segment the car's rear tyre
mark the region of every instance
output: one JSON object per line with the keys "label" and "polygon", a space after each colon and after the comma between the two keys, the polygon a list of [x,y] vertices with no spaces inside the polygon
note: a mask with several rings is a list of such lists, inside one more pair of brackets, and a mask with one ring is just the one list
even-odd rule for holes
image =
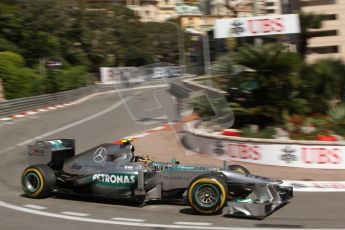
{"label": "car's rear tyre", "polygon": [[250,171],[246,168],[240,165],[229,165],[228,168],[230,171],[242,174],[250,174]]}
{"label": "car's rear tyre", "polygon": [[225,205],[228,197],[228,189],[224,179],[218,176],[210,175],[201,175],[203,176],[196,177],[191,183],[188,189],[188,201],[191,207],[197,212],[201,214],[208,215],[216,214],[220,212]]}
{"label": "car's rear tyre", "polygon": [[22,187],[24,192],[28,197],[35,198],[44,198],[49,196],[55,187],[56,183],[56,178],[54,173],[52,169],[45,165],[34,165],[27,168],[23,171],[21,180],[22,182]]}

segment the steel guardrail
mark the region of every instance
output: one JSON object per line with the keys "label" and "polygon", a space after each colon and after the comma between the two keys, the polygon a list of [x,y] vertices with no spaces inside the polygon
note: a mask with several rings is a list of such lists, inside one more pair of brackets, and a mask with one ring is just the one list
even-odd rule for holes
{"label": "steel guardrail", "polygon": [[72,90],[51,94],[47,94],[17,99],[13,99],[0,102],[0,118],[15,115],[34,110],[56,105],[72,102],[94,93],[106,92],[115,90],[119,89],[123,89],[136,87],[148,85],[158,85],[164,83],[160,80],[156,80],[143,83],[139,83],[122,85],[92,85]]}

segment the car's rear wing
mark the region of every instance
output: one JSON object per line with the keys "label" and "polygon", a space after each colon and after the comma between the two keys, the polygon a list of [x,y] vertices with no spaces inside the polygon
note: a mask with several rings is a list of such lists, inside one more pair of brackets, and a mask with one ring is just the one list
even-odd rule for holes
{"label": "car's rear wing", "polygon": [[29,165],[40,164],[46,164],[55,170],[61,170],[63,166],[64,160],[71,157],[75,155],[75,141],[72,139],[56,139],[50,140],[36,141],[34,144],[28,145]]}

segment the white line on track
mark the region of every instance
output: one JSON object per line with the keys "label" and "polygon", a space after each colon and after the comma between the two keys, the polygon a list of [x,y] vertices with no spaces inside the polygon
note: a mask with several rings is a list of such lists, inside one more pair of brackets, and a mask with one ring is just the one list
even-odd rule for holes
{"label": "white line on track", "polygon": [[166,127],[161,126],[159,127],[157,127],[150,130],[157,131],[164,129]]}
{"label": "white line on track", "polygon": [[4,118],[0,118],[1,121],[5,121],[12,120],[12,118],[6,118],[8,117]]}
{"label": "white line on track", "polygon": [[32,139],[27,140],[17,144],[17,146],[21,146],[26,145],[38,139],[44,138],[45,137],[50,136],[63,131],[84,123],[101,116],[119,107],[120,106],[130,98],[131,97],[128,97],[123,100],[119,101],[113,105],[108,108],[101,111],[97,113],[92,115],[85,118],[69,124],[65,126],[61,127],[57,129],[43,134]]}
{"label": "white line on track", "polygon": [[[78,221],[85,222],[93,223],[108,224],[114,225],[131,226],[143,227],[156,228],[164,228],[187,229],[202,229],[223,230],[246,230],[246,228],[239,228],[217,227],[200,226],[180,225],[172,225],[148,223],[141,223],[129,222],[109,220],[89,218],[67,215],[53,213],[36,210],[26,208],[14,205],[0,201],[0,206],[14,210],[28,213],[33,214],[61,219]],[[264,230],[263,228],[259,230]]]}
{"label": "white line on track", "polygon": [[83,217],[90,216],[90,214],[83,213],[73,212],[67,211],[63,211],[65,212],[61,212],[61,214],[66,215],[75,216],[79,217]]}
{"label": "white line on track", "polygon": [[17,114],[19,115],[14,115],[15,118],[22,118],[26,116],[22,114]]}
{"label": "white line on track", "polygon": [[198,226],[210,226],[214,224],[210,223],[196,222],[195,222],[174,222],[174,224],[181,225],[189,225],[193,226],[191,225]]}
{"label": "white line on track", "polygon": [[[117,221],[101,219],[97,219],[84,217],[75,216],[59,214],[36,210],[18,206],[1,201],[0,202],[0,206],[6,208],[27,213],[44,216],[68,220],[72,220],[76,221],[92,223],[107,224],[114,225],[131,226],[151,228],[162,228],[185,229],[199,229],[222,230],[253,230],[257,228],[251,228],[229,227],[203,226],[180,225],[168,224],[143,223],[128,222],[122,221]],[[286,228],[280,228],[280,230],[296,230],[292,228]],[[272,228],[260,228],[260,230],[272,230]],[[315,230],[313,229],[303,229],[306,230]],[[319,230],[326,230],[326,229],[316,229]],[[327,230],[331,230],[332,229],[327,229]]]}
{"label": "white line on track", "polygon": [[123,89],[119,89],[111,91],[107,92],[109,93],[114,92],[122,92],[134,90],[148,89],[157,88],[166,87],[170,85],[166,84],[162,84],[160,85],[148,86],[144,86],[135,88]]}
{"label": "white line on track", "polygon": [[48,110],[46,109],[39,109],[36,111],[41,112],[46,112]]}
{"label": "white line on track", "polygon": [[31,204],[26,204],[28,205],[21,205],[28,208],[39,210],[43,210],[48,208],[45,207]]}
{"label": "white line on track", "polygon": [[[131,98],[132,98],[130,95],[130,97],[122,98],[121,96],[121,100],[112,106],[108,108],[90,116],[62,127],[53,131],[45,133],[41,135],[25,141],[19,143],[14,146],[5,149],[0,151],[0,155],[4,154],[14,149],[19,146],[23,146],[29,144],[34,141],[54,134],[61,132],[65,130],[81,124],[103,115],[117,108],[123,104],[123,102],[125,106],[127,104],[125,102]],[[136,90],[144,89],[157,88],[168,86],[167,84],[163,84],[161,85],[147,86],[134,88],[109,91],[108,93],[119,92],[129,91]],[[39,109],[38,112],[43,112],[48,111],[45,109]]]}
{"label": "white line on track", "polygon": [[115,217],[111,218],[111,220],[122,221],[137,222],[144,222],[147,220],[141,219],[126,218],[118,217]]}
{"label": "white line on track", "polygon": [[14,147],[9,147],[5,149],[0,151],[0,155],[13,150],[16,148]]}
{"label": "white line on track", "polygon": [[141,138],[146,136],[150,134],[147,133],[143,133],[143,134],[132,135],[125,138]]}
{"label": "white line on track", "polygon": [[[25,141],[24,141],[20,143],[16,144],[16,146],[21,146],[30,144],[33,140],[34,139],[30,139]],[[0,153],[1,155],[1,151]]]}

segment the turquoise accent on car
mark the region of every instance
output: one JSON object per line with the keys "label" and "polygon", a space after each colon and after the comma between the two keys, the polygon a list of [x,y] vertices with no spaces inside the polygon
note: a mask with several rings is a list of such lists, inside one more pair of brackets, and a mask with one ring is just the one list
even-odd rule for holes
{"label": "turquoise accent on car", "polygon": [[171,171],[208,171],[206,170],[213,171],[218,171],[222,169],[218,167],[200,166],[183,165],[177,164],[169,164],[161,162],[153,162],[149,164],[149,167],[160,170]]}
{"label": "turquoise accent on car", "polygon": [[193,190],[193,194],[195,194],[195,196],[193,198],[197,204],[199,206],[205,208],[211,208],[216,205],[217,205],[220,199],[220,195],[218,190],[217,187],[211,184],[199,184],[201,185],[197,185]]}
{"label": "turquoise accent on car", "polygon": [[40,182],[41,184],[39,177],[34,173],[29,173],[25,176],[24,183],[25,187],[24,188],[31,193],[32,193],[36,192],[39,187],[40,189]]}

